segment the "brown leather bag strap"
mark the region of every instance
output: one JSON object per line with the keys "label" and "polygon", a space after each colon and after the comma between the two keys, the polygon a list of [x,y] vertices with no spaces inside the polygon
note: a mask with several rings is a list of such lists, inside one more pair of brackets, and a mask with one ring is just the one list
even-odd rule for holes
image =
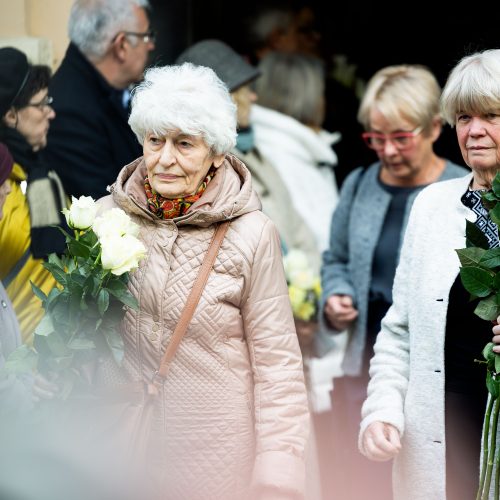
{"label": "brown leather bag strap", "polygon": [[218,225],[195,281],[186,302],[169,344],[161,360],[159,368],[155,373],[153,377],[153,382],[160,380],[165,378],[170,368],[170,364],[176,353],[178,347],[187,329],[198,304],[219,250],[228,229],[230,221],[226,221]]}

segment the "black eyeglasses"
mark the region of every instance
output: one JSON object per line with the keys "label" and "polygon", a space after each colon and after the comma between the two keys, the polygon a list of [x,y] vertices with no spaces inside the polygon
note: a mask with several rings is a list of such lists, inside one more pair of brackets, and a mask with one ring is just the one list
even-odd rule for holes
{"label": "black eyeglasses", "polygon": [[50,106],[53,102],[53,98],[51,96],[47,95],[42,99],[42,100],[36,103],[29,103],[25,106],[28,107],[36,107],[42,110],[46,107]]}
{"label": "black eyeglasses", "polygon": [[[127,36],[133,36],[137,37],[142,40],[144,44],[151,43],[149,42],[154,43],[156,39],[156,34],[154,30],[149,30],[146,32],[138,32],[124,31],[120,32]],[[113,38],[113,42],[115,40],[118,35],[118,34]]]}

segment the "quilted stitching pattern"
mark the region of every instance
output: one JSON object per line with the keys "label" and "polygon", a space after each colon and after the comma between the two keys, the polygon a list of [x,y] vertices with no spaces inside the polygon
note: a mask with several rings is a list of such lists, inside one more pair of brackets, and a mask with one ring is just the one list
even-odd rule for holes
{"label": "quilted stitching pattern", "polygon": [[[286,292],[278,239],[268,220],[253,208],[249,208],[232,221],[188,330],[180,345],[155,410],[154,450],[152,468],[162,479],[161,490],[165,499],[198,499],[231,500],[245,496],[252,481],[272,483],[273,467],[264,468],[268,479],[252,477],[257,449],[288,458],[281,463],[287,474],[277,473],[274,477],[288,477],[286,486],[300,482],[301,471],[295,467],[303,453],[308,432],[306,399],[301,360],[288,302],[282,300]],[[199,216],[196,225],[177,225],[141,218],[141,237],[148,249],[148,256],[130,279],[129,289],[140,301],[140,311],[127,311],[122,327],[127,354],[122,368],[132,380],[150,376],[156,368],[175,327],[214,231],[214,225],[204,226]],[[122,206],[135,210],[122,194],[116,194]],[[231,203],[242,203],[237,194],[229,197]],[[208,217],[214,220],[217,210],[214,206]],[[254,259],[261,259],[264,264],[255,266]],[[276,400],[283,407],[272,410]],[[260,399],[254,403],[254,388]],[[248,188],[245,193],[247,201],[251,199]],[[269,234],[262,238],[264,227]],[[255,414],[260,419],[256,427]],[[265,282],[265,290],[258,289]]]}

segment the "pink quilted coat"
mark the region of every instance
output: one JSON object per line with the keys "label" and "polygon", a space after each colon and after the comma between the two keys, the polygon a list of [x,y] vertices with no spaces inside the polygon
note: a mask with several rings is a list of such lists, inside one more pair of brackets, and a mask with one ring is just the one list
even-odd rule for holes
{"label": "pink quilted coat", "polygon": [[158,219],[147,210],[143,182],[146,171],[142,158],[124,167],[112,189],[112,195],[101,200],[102,211],[117,205],[124,210],[141,226],[140,237],[148,249],[147,257],[130,279],[129,289],[139,301],[140,311],[127,311],[122,327],[126,350],[123,368],[128,380],[150,377],[157,367],[170,338],[214,232],[214,223],[228,219],[232,221],[188,330],[180,345],[163,389],[163,397],[155,410],[155,441],[161,450],[156,462],[162,478],[162,499],[221,500],[254,498],[253,487],[270,486],[302,495],[304,482],[304,451],[309,432],[309,419],[301,356],[294,327],[283,270],[279,237],[273,224],[260,210],[260,203],[251,186],[250,175],[245,165],[229,154],[203,195],[184,216],[168,221]]}

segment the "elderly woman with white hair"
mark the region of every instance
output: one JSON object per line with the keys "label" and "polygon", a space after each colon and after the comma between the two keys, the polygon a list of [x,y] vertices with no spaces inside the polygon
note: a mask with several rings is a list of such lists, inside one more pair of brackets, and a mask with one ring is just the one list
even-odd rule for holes
{"label": "elderly woman with white hair", "polygon": [[[500,50],[486,50],[463,58],[451,72],[441,97],[442,114],[448,123],[455,128],[463,159],[472,170],[472,174],[432,185],[421,191],[413,205],[393,286],[393,304],[384,319],[375,346],[375,355],[371,362],[368,397],[363,406],[359,449],[370,459],[380,461],[394,458],[393,481],[395,500],[425,500],[432,499],[467,500],[477,497],[482,429],[488,392],[485,384],[486,370],[477,360],[492,336],[492,325],[474,314],[477,303],[463,287],[459,274],[460,263],[455,249],[466,248],[466,218],[483,232],[490,248],[499,248],[498,231],[482,201],[482,193],[492,188],[492,182],[500,168]],[[480,498],[491,498],[486,491]],[[500,333],[496,325],[493,332]]]}
{"label": "elderly woman with white hair", "polygon": [[154,441],[161,446],[159,461],[163,496],[177,499],[300,498],[303,492],[304,468],[303,457],[308,434],[308,413],[301,359],[283,270],[279,237],[274,225],[260,210],[260,203],[252,189],[250,175],[244,164],[228,153],[236,144],[236,108],[226,87],[211,69],[186,63],[182,65],[149,69],[134,93],[129,123],[143,146],[144,156],[123,168],[111,190],[111,195],[101,200],[102,210],[120,206],[140,227],[140,237],[147,248],[147,257],[130,279],[129,288],[139,303],[139,311],[128,310],[121,331],[125,344],[125,357],[121,370],[128,380],[150,379],[171,340],[182,310],[215,232],[222,222],[228,221],[229,225],[201,298],[163,382],[156,410]]}

